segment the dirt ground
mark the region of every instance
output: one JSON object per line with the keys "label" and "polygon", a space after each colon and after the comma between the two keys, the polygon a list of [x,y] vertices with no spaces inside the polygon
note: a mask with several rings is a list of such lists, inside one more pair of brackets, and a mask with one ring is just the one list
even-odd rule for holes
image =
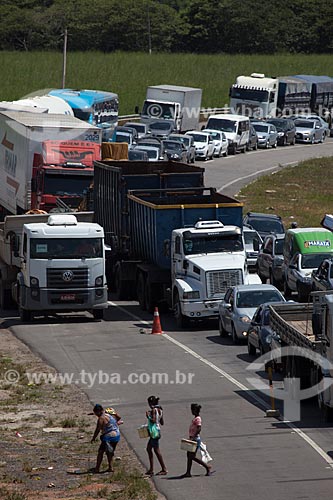
{"label": "dirt ground", "polygon": [[[94,467],[98,445],[98,440],[93,444],[89,444],[96,424],[96,417],[89,414],[93,409],[85,394],[75,386],[56,386],[50,383],[30,384],[25,375],[26,371],[56,373],[37,357],[22,343],[0,325],[0,500],[92,500],[97,498],[107,500],[119,499],[156,500],[158,496],[150,479],[146,478],[142,467],[122,437],[115,454],[114,473],[93,474],[88,472],[89,468]],[[79,469],[79,473],[70,474],[66,471],[72,467]],[[17,378],[17,372],[20,376],[19,383],[12,383],[8,380]],[[105,456],[102,469],[107,467]]]}

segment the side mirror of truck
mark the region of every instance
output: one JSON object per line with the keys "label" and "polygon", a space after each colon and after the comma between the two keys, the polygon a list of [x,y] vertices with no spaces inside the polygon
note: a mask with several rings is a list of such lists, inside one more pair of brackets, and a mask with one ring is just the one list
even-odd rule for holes
{"label": "side mirror of truck", "polygon": [[19,237],[18,235],[14,235],[11,239],[11,248],[13,253],[15,257],[19,257],[19,252],[20,242]]}
{"label": "side mirror of truck", "polygon": [[188,269],[189,267],[189,262],[186,260],[184,260],[183,263],[183,269]]}
{"label": "side mirror of truck", "polygon": [[139,106],[135,106],[134,114],[135,112],[135,114],[139,114]]}

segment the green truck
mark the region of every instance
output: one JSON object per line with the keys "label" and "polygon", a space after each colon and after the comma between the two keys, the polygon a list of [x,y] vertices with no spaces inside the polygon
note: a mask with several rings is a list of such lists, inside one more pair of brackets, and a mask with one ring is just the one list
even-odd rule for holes
{"label": "green truck", "polygon": [[307,301],[311,290],[311,275],[313,270],[316,269],[325,258],[333,257],[333,233],[327,229],[321,228],[297,228],[293,229],[289,229],[286,233],[283,251],[284,258],[282,272],[284,293],[287,298],[291,296],[291,292],[297,292],[299,302]]}

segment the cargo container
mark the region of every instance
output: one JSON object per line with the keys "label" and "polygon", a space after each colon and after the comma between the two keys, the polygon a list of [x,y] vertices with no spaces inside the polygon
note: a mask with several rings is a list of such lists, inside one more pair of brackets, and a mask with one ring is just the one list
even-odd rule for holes
{"label": "cargo container", "polygon": [[100,159],[101,130],[71,116],[66,115],[26,113],[9,111],[0,113],[0,205],[2,209],[2,215],[14,214],[22,214],[31,209],[44,209],[49,210],[57,205],[55,200],[59,199],[74,208],[78,206],[83,190],[89,186],[93,175],[93,160]]}
{"label": "cargo container", "polygon": [[[119,298],[128,298],[131,294],[136,295],[142,308],[152,310],[155,305],[165,304],[174,309],[178,325],[183,326],[191,319],[218,316],[218,305],[227,287],[241,283],[256,282],[257,276],[248,274],[242,234],[242,204],[236,200],[218,193],[212,188],[203,188],[203,170],[171,163],[163,172],[161,164],[155,166],[155,173],[150,162],[141,173],[126,174],[126,168],[117,172],[116,168],[96,161],[94,188],[95,220],[105,227],[106,241],[111,245],[111,261],[108,267],[109,282],[115,287]],[[146,188],[137,189],[139,183]]]}

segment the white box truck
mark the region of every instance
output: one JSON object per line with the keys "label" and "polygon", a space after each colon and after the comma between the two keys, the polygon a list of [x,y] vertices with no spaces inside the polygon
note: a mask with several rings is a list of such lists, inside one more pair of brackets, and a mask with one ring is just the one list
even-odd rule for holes
{"label": "white box truck", "polygon": [[140,116],[142,122],[149,124],[158,120],[165,120],[173,123],[175,132],[184,132],[198,128],[200,113],[202,94],[202,89],[189,87],[169,85],[158,85],[156,86],[148,86],[146,96]]}
{"label": "white box truck", "polygon": [[[40,196],[57,194],[59,198],[72,196],[71,186],[74,182],[77,188],[84,182],[87,188],[92,180],[93,172],[92,161],[89,168],[84,159],[94,155],[91,160],[99,159],[95,156],[100,152],[102,130],[78,119],[68,115],[3,111],[0,115],[0,204],[3,216],[10,214],[22,214],[33,208],[40,208],[34,200],[38,188]],[[58,141],[57,154],[62,160],[56,164],[48,162],[45,153],[47,149],[45,145],[49,141]],[[61,185],[57,192],[54,184]]]}
{"label": "white box truck", "polygon": [[1,309],[7,308],[13,300],[18,304],[21,321],[30,321],[34,315],[44,315],[50,312],[90,311],[96,319],[102,319],[104,310],[107,306],[107,291],[105,273],[104,229],[98,224],[93,222],[93,212],[71,214],[19,215],[6,217],[4,222],[0,223],[0,303]]}

